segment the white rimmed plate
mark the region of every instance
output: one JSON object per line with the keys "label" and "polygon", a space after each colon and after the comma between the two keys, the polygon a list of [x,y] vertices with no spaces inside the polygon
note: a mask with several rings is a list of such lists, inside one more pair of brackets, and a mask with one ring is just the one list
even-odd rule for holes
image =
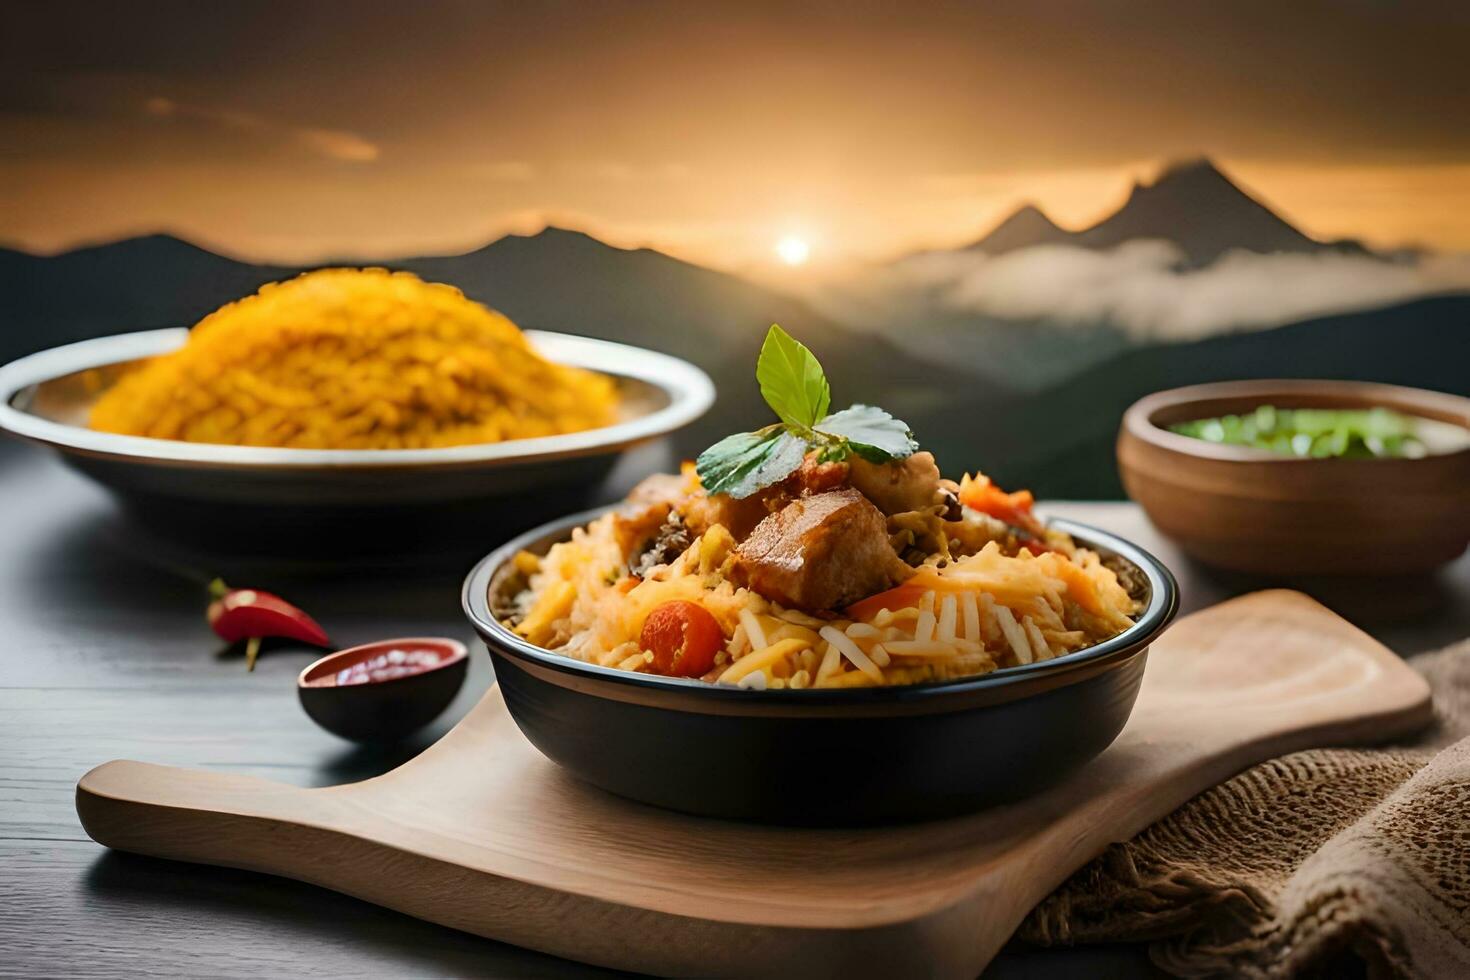
{"label": "white rimmed plate", "polygon": [[564,435],[430,449],[374,450],[325,450],[217,445],[119,435],[91,430],[85,422],[92,405],[131,363],[174,350],[187,339],[186,328],[133,333],[79,342],[34,354],[0,367],[0,429],[55,449],[67,463],[109,488],[148,523],[161,526],[207,524],[211,518],[243,520],[237,508],[262,508],[291,516],[285,523],[299,528],[348,519],[395,519],[410,510],[473,511],[520,502],[527,515],[507,522],[524,526],[551,497],[563,501],[596,484],[624,451],[677,430],[701,416],[714,401],[714,385],[701,369],[674,357],[626,345],[556,333],[526,331],[534,347],[551,360],[612,376],[620,393],[620,418],[610,426]]}

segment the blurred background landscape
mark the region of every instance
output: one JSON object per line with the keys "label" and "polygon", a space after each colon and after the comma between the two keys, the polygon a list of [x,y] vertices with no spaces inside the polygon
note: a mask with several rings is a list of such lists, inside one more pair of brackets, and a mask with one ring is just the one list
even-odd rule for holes
{"label": "blurred background landscape", "polygon": [[86,337],[189,323],[270,281],[329,264],[383,265],[454,285],[527,327],[601,337],[669,351],[703,366],[721,392],[715,410],[678,440],[683,454],[765,419],[753,377],[754,354],[770,322],[779,322],[819,354],[834,385],[834,403],[875,402],[907,421],[948,472],[976,468],[1049,497],[1120,497],[1111,446],[1123,408],[1148,391],[1204,381],[1260,377],[1335,377],[1394,382],[1470,395],[1470,128],[1463,54],[1470,49],[1470,12],[1454,4],[1133,4],[1124,16],[1082,3],[886,5],[276,4],[135,7],[62,3],[13,7],[0,49],[0,361]]}

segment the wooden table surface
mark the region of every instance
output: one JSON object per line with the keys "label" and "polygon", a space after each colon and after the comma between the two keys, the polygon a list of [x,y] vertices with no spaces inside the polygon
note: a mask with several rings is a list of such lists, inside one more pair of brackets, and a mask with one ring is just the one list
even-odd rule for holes
{"label": "wooden table surface", "polygon": [[[358,748],[321,731],[301,712],[293,690],[295,674],[316,655],[301,648],[268,652],[252,675],[236,656],[222,656],[202,619],[202,585],[127,530],[104,493],[33,447],[0,441],[0,613],[5,647],[0,658],[0,975],[336,976],[361,975],[572,977],[603,975],[603,971],[434,926],[311,886],[249,873],[171,863],[106,851],[84,836],[72,805],[75,781],[98,762],[122,758],[246,773],[301,785],[329,785],[377,775],[420,750],[468,709],[493,680],[486,656],[474,656],[466,688],[438,724],[408,745],[387,752]],[[461,567],[432,571],[375,572],[243,583],[277,588],[314,612],[342,646],[396,635],[439,634],[472,641],[457,604]],[[1413,654],[1470,635],[1470,557],[1432,579],[1401,583],[1297,582],[1402,654]],[[1155,533],[1138,510],[1129,504],[1055,504],[1048,511],[1105,527],[1154,550],[1179,576],[1186,611],[1268,583],[1208,573],[1187,561]],[[986,973],[996,977],[1133,976],[1148,966],[1138,947],[1064,951],[1009,950]],[[662,465],[657,446],[632,466]],[[626,468],[608,487],[609,493],[636,475]]]}

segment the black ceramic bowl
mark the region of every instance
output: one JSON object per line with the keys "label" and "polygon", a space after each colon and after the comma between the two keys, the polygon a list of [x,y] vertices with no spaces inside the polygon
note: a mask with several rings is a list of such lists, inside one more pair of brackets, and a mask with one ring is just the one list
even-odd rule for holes
{"label": "black ceramic bowl", "polygon": [[[449,705],[462,686],[467,673],[468,655],[465,645],[455,640],[437,637],[412,637],[378,641],[338,651],[313,662],[298,675],[297,688],[302,706],[315,722],[338,736],[357,742],[389,742],[406,737],[434,720]],[[327,682],[341,671],[393,650],[434,652],[439,662],[407,676],[339,686]]]}
{"label": "black ceramic bowl", "polygon": [[522,535],[484,558],[466,578],[463,606],[490,652],[506,704],[523,733],[544,754],[586,781],[627,798],[694,814],[773,823],[822,825],[893,822],[951,815],[1031,794],[1090,761],[1114,740],[1129,717],[1142,680],[1148,646],[1165,628],[1177,609],[1177,588],[1170,573],[1150,554],[1110,534],[1068,521],[1052,522],[1080,543],[1132,565],[1143,584],[1145,607],[1134,627],[1111,639],[1071,655],[966,679],[906,686],[828,690],[748,690],[687,679],[647,675],[592,665],[531,645],[498,622],[490,611],[489,591],[503,565],[520,549],[541,553],[601,510],[568,517]]}

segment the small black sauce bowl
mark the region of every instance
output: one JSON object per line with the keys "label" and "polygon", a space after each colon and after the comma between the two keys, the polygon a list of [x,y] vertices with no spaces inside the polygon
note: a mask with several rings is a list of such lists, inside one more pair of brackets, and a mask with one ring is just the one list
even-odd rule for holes
{"label": "small black sauce bowl", "polygon": [[862,825],[951,816],[1034,793],[1080,767],[1109,746],[1127,722],[1142,681],[1148,648],[1177,610],[1177,585],[1168,570],[1144,550],[1105,532],[1067,521],[1051,522],[1083,545],[1131,564],[1145,584],[1144,609],[1133,627],[1116,637],[1067,656],[971,678],[904,686],[827,690],[748,690],[695,680],[648,675],[588,664],[529,644],[499,622],[491,612],[488,596],[502,569],[520,549],[540,554],[605,508],[555,521],[511,541],[482,560],[465,579],[463,608],[488,648],[506,704],[522,732],[544,754],[587,782],[633,800],[698,815],[789,825]]}
{"label": "small black sauce bowl", "polygon": [[[297,688],[301,703],[308,715],[323,728],[343,738],[359,742],[385,742],[400,739],[422,728],[443,712],[461,688],[467,672],[468,658],[466,646],[456,640],[438,637],[411,637],[378,641],[341,650],[317,660],[298,675]],[[408,676],[345,686],[314,686],[311,682],[393,649],[437,651],[442,659],[438,664]]]}

